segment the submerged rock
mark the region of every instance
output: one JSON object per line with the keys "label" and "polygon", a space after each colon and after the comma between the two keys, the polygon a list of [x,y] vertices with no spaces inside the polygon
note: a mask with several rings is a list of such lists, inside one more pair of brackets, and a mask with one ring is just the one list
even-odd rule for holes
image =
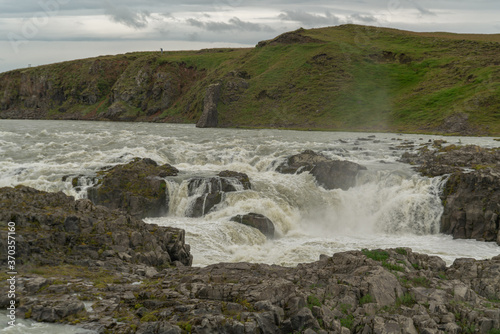
{"label": "submerged rock", "polygon": [[192,217],[200,217],[211,211],[215,206],[223,201],[225,193],[230,192],[251,189],[251,184],[247,174],[230,171],[222,171],[215,177],[196,177],[189,180],[188,189],[188,196],[194,198],[192,204],[188,209],[185,216]]}
{"label": "submerged rock", "polygon": [[230,220],[236,222],[255,228],[262,232],[266,237],[270,238],[274,238],[275,229],[274,225],[270,219],[263,215],[255,213],[249,213],[244,215],[238,215],[231,218]]}
{"label": "submerged rock", "polygon": [[88,197],[93,203],[105,206],[112,209],[120,209],[138,218],[153,217],[162,216],[168,212],[168,202],[165,177],[177,175],[178,171],[175,167],[167,164],[160,166],[153,160],[146,158],[142,159],[136,158],[129,163],[124,165],[118,165],[107,171],[100,172],[101,178],[96,186],[87,189]]}
{"label": "submerged rock", "polygon": [[248,190],[246,189],[251,189],[251,184],[248,175],[244,173],[241,173],[233,171],[226,170],[217,174],[219,177],[227,179],[236,179],[243,187],[243,189]]}
{"label": "submerged rock", "polygon": [[349,161],[332,160],[311,150],[307,150],[299,154],[291,156],[284,163],[277,167],[278,172],[286,174],[292,174],[296,173],[309,172],[315,177],[317,182],[326,189],[341,189],[346,190],[355,185],[357,173],[362,170],[366,170],[366,167],[360,165]]}

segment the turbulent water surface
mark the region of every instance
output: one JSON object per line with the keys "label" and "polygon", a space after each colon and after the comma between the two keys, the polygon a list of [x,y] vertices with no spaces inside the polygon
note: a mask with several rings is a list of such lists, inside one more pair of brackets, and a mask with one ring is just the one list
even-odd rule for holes
{"label": "turbulent water surface", "polygon": [[[339,251],[366,248],[411,247],[415,251],[438,255],[449,263],[458,257],[488,258],[500,254],[500,248],[494,243],[458,240],[438,233],[442,206],[438,195],[443,179],[439,178],[431,179],[419,176],[408,166],[397,161],[403,151],[398,148],[414,143],[415,147],[441,137],[435,136],[329,132],[307,132],[267,130],[198,129],[191,125],[58,121],[9,121],[0,121],[0,186],[28,185],[44,191],[61,191],[79,198],[85,197],[85,191],[76,192],[72,187],[68,175],[93,175],[103,167],[126,163],[134,157],[148,157],[160,163],[170,163],[181,171],[180,176],[168,182],[171,210],[166,217],[145,219],[150,223],[179,227],[187,230],[187,242],[191,245],[195,265],[206,265],[219,262],[248,261],[292,266],[298,263],[317,260],[320,254],[332,254]],[[306,149],[312,149],[334,159],[344,159],[364,165],[368,169],[359,175],[356,186],[348,190],[326,190],[317,186],[311,174],[285,175],[275,172],[275,167],[289,155],[298,153]],[[247,173],[252,183],[252,189],[227,193],[222,204],[203,218],[186,218],[185,213],[190,204],[186,180],[193,176],[213,175],[223,169]],[[275,223],[277,235],[274,240],[268,240],[257,230],[229,221],[233,215],[255,211],[268,217]],[[473,143],[487,147],[500,146],[491,138],[469,138],[445,137],[449,143]]]}

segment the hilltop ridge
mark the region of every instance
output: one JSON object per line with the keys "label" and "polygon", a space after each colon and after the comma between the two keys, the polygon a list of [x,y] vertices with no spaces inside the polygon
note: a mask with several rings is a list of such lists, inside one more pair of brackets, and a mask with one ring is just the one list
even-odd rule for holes
{"label": "hilltop ridge", "polygon": [[282,34],[273,39],[259,42],[255,48],[237,49],[207,49],[196,51],[156,52],[138,52],[78,60],[0,73],[0,118],[112,120],[196,123],[202,114],[207,87],[214,84],[220,85],[218,99],[212,101],[217,111],[219,127],[266,127],[295,129],[445,133],[468,135],[500,135],[500,35],[456,34],[440,32],[424,33],[348,24],[339,26],[314,29],[300,29]]}

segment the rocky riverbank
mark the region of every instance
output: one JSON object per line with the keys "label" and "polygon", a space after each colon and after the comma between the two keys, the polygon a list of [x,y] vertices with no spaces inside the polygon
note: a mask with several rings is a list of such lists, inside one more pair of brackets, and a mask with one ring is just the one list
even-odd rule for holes
{"label": "rocky riverbank", "polygon": [[[18,258],[18,316],[40,321],[76,324],[100,333],[404,333],[497,333],[494,329],[500,327],[500,256],[489,260],[457,259],[449,268],[441,258],[414,253],[409,249],[361,250],[321,256],[319,261],[292,268],[248,263],[223,263],[201,268],[190,267],[189,247],[184,242],[184,231],[146,224],[123,212],[93,205],[89,200],[75,200],[61,193],[46,193],[22,186],[0,189],[2,242],[4,243],[8,220],[16,222]],[[9,302],[4,294],[0,300],[2,308]],[[2,261],[6,258],[4,252],[6,244],[1,243]]]}
{"label": "rocky riverbank", "polygon": [[437,177],[450,174],[446,180],[442,197],[444,211],[441,221],[441,232],[452,235],[456,238],[474,239],[482,241],[496,241],[500,246],[500,149],[488,149],[472,145],[465,146],[447,145],[442,141],[436,141],[429,147],[425,146],[420,149],[418,153],[412,154],[407,153],[403,155],[402,161],[415,165],[417,170],[424,175],[431,177]]}

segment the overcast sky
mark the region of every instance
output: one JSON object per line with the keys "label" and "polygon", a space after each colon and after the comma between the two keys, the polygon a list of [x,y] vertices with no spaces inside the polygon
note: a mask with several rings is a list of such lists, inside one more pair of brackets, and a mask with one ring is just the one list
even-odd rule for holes
{"label": "overcast sky", "polygon": [[147,50],[181,50],[228,46],[254,46],[258,41],[273,38],[281,33],[302,27],[307,28],[330,26],[351,23],[389,27],[417,31],[444,31],[466,33],[500,33],[500,0],[351,0],[347,1],[327,0],[292,1],[276,0],[164,0],[26,0],[20,1],[0,0],[0,73],[13,69],[87,57]]}

